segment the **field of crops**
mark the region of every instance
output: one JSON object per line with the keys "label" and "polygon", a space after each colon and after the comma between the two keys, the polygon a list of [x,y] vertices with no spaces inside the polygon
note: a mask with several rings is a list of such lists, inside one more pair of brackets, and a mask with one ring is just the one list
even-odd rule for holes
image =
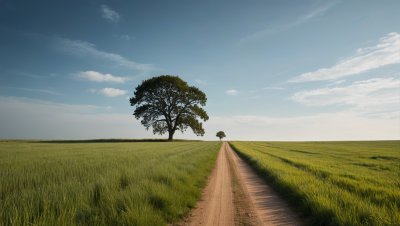
{"label": "field of crops", "polygon": [[400,141],[358,141],[356,142],[229,142],[234,149],[251,164],[254,169],[284,198],[296,209],[302,213],[307,225],[400,225]]}
{"label": "field of crops", "polygon": [[17,141],[2,141],[0,147],[0,225],[165,225],[170,222],[179,220],[195,206],[197,200],[201,199],[201,187],[205,186],[206,178],[215,162],[221,142],[96,142],[79,143],[57,142]]}

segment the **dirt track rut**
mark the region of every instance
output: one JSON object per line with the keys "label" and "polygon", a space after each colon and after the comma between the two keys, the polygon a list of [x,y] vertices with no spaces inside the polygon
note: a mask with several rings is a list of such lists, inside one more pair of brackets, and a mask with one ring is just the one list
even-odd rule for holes
{"label": "dirt track rut", "polygon": [[233,151],[231,147],[227,143],[226,147],[231,158],[233,159],[239,179],[242,185],[249,194],[251,198],[252,202],[263,225],[289,225],[293,226],[302,225],[302,223],[298,217],[296,213],[291,210],[286,202],[279,197],[275,190],[268,186],[265,181],[260,178],[252,168]]}

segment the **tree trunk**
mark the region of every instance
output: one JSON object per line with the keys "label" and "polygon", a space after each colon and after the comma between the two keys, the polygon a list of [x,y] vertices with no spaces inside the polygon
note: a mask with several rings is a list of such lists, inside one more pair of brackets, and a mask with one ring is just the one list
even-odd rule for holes
{"label": "tree trunk", "polygon": [[169,131],[169,136],[168,140],[171,141],[173,140],[174,131]]}

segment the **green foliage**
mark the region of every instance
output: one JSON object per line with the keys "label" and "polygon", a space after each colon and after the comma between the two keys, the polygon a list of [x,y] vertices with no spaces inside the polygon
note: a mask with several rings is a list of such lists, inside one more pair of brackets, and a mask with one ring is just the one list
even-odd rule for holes
{"label": "green foliage", "polygon": [[197,200],[201,199],[201,188],[206,184],[206,178],[215,162],[221,142],[139,142],[129,143],[125,142],[63,143],[51,143],[2,140],[0,144],[0,225],[165,225],[173,221],[178,221],[189,212],[190,208],[194,208]]}
{"label": "green foliage", "polygon": [[202,122],[197,119],[198,117],[205,122],[209,119],[208,114],[199,106],[205,106],[207,99],[205,94],[196,87],[187,85],[187,83],[182,80],[177,76],[162,75],[160,76],[151,78],[142,82],[136,89],[134,93],[134,97],[130,98],[131,107],[137,105],[133,114],[137,120],[142,118],[141,123],[148,130],[151,126],[153,129],[153,133],[162,135],[167,132],[169,133],[169,140],[172,140],[174,132],[178,129],[183,133],[189,126],[197,136],[203,136],[205,132],[202,126]]}
{"label": "green foliage", "polygon": [[302,213],[307,225],[346,225],[350,226],[363,225],[399,225],[400,219],[400,154],[399,149],[400,141],[358,141],[356,142],[229,142],[236,152],[249,161],[252,166],[266,181],[272,187]]}
{"label": "green foliage", "polygon": [[225,133],[223,131],[219,131],[219,133],[218,131],[216,135],[219,139],[220,137],[220,140],[225,137],[226,137]]}

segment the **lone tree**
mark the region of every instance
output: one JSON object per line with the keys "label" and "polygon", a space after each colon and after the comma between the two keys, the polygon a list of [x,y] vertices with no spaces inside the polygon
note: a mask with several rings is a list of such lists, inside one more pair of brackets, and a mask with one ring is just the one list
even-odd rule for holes
{"label": "lone tree", "polygon": [[216,136],[220,138],[220,140],[225,137],[226,137],[225,133],[222,131],[218,131],[220,132],[217,132]]}
{"label": "lone tree", "polygon": [[140,123],[148,130],[152,125],[153,129],[153,134],[163,134],[168,132],[169,136],[168,140],[172,140],[176,130],[179,130],[183,133],[189,126],[197,136],[203,136],[205,132],[202,126],[202,122],[197,119],[198,117],[205,122],[209,119],[207,113],[198,105],[205,106],[207,99],[205,94],[196,87],[190,86],[177,76],[162,75],[160,76],[151,78],[142,82],[136,89],[134,93],[134,97],[130,98],[131,107],[137,105],[133,114],[136,119],[143,118]]}

